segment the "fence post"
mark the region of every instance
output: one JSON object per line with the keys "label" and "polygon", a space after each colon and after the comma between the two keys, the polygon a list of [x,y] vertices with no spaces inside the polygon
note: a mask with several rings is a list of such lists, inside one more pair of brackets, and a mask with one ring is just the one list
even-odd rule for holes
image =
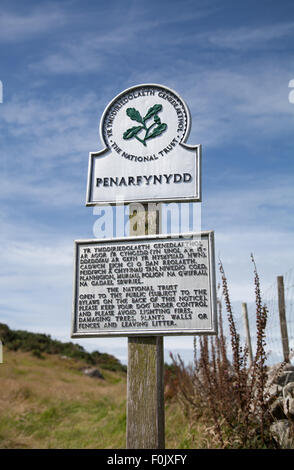
{"label": "fence post", "polygon": [[246,334],[246,343],[248,350],[249,358],[249,362],[250,366],[252,365],[253,361],[253,357],[251,340],[250,333],[248,316],[247,303],[242,303],[242,309],[243,313],[244,323]]}
{"label": "fence post", "polygon": [[277,278],[278,294],[278,303],[280,323],[281,334],[283,351],[284,360],[285,362],[289,362],[289,345],[287,328],[286,315],[285,301],[284,286],[284,281],[283,276],[278,276]]}

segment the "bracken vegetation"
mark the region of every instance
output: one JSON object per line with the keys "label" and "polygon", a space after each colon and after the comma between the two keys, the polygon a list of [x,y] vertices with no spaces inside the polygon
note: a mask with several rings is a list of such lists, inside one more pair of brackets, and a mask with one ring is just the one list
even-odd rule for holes
{"label": "bracken vegetation", "polygon": [[[265,332],[267,317],[267,306],[262,304],[260,282],[253,257],[256,310],[256,327],[257,331],[256,352],[252,364],[248,364],[248,351],[246,346],[242,346],[234,319],[227,281],[222,262],[219,263],[222,285],[222,295],[226,310],[230,333],[231,353],[229,358],[227,339],[224,335],[222,302],[218,299],[218,319],[219,331],[217,336],[209,337],[200,335],[199,339],[194,338],[194,363],[188,366],[184,364],[180,356],[171,356],[173,363],[173,369],[167,371],[168,392],[170,397],[175,397],[182,406],[182,411],[189,421],[192,435],[195,424],[202,423],[206,431],[206,446],[212,448],[274,448],[278,445],[272,438],[270,432],[270,402],[267,391],[266,339]],[[193,443],[197,447],[197,442]]]}

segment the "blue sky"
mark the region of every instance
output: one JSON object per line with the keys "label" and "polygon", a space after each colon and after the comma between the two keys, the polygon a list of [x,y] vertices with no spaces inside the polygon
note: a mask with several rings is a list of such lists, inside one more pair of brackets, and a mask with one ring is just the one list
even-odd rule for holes
{"label": "blue sky", "polygon": [[[293,178],[294,104],[289,101],[289,81],[294,78],[294,4],[290,1],[166,1],[42,1],[2,1],[0,17],[0,79],[3,85],[3,101],[0,105],[0,118],[1,278],[0,320],[13,328],[45,332],[68,342],[70,333],[73,265],[73,240],[94,237],[93,228],[98,214],[85,205],[88,152],[102,149],[98,131],[100,118],[109,101],[126,88],[143,83],[159,83],[175,90],[185,101],[191,110],[192,126],[188,144],[202,144],[203,158],[202,177],[203,199],[201,207],[203,229],[215,230],[216,252],[224,264],[237,315],[240,302],[254,299],[253,276],[250,252],[254,253],[264,291],[275,282],[275,277],[294,267],[293,223]],[[78,341],[85,347],[113,353],[125,362],[127,352],[125,339],[91,339]],[[167,359],[169,349],[192,358],[192,338],[165,339]]]}

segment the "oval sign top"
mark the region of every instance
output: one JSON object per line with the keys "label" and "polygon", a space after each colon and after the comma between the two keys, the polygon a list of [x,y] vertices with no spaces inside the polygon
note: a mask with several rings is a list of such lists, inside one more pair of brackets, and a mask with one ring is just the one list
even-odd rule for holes
{"label": "oval sign top", "polygon": [[164,156],[164,149],[171,145],[172,141],[175,147],[180,143],[185,141],[188,136],[190,125],[190,120],[189,111],[186,105],[180,97],[172,90],[161,85],[144,84],[127,89],[112,100],[105,110],[101,120],[101,126],[100,130],[102,139],[108,148],[112,147],[114,143],[121,149],[129,154],[135,155],[139,157],[156,154]]}
{"label": "oval sign top", "polygon": [[156,84],[142,84],[127,89],[114,98],[105,109],[100,122],[100,130],[101,140],[105,143],[105,148],[97,152],[90,152],[86,204],[91,205],[157,201],[161,202],[186,201],[201,201],[201,184],[200,171],[201,145],[192,146],[185,143],[190,129],[190,114],[187,106],[177,93],[167,87]]}

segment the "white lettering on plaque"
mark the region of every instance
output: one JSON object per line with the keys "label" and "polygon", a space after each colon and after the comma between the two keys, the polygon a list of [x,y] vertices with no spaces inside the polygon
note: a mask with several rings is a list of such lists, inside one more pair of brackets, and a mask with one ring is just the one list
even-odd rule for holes
{"label": "white lettering on plaque", "polygon": [[90,153],[86,205],[93,205],[97,204],[156,201],[201,201],[200,177],[201,145],[192,146],[185,144],[190,128],[190,116],[188,108],[182,99],[173,91],[166,87],[146,84],[133,87],[121,93],[108,105],[102,117],[100,125],[100,136],[105,145],[105,150]]}
{"label": "white lettering on plaque", "polygon": [[72,337],[82,337],[147,335],[216,334],[216,306],[213,232],[203,232],[199,234],[176,236],[159,235],[144,237],[131,237],[123,239],[76,241]]}

